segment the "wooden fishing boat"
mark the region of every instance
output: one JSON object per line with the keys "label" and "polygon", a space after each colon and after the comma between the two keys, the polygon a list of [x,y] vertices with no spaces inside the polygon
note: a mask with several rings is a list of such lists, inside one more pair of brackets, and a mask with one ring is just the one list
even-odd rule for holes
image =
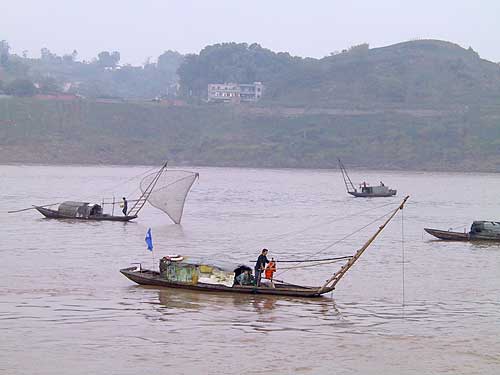
{"label": "wooden fishing boat", "polygon": [[359,190],[355,187],[350,178],[345,167],[339,158],[338,160],[339,165],[344,182],[346,187],[347,193],[355,197],[371,198],[374,197],[389,197],[397,195],[397,190],[391,189],[385,185],[381,181],[379,186],[370,186],[365,182],[359,185]]}
{"label": "wooden fishing boat", "polygon": [[448,241],[500,241],[500,222],[486,221],[474,221],[469,232],[458,232],[441,230],[428,228],[424,228],[425,231],[437,238]]}
{"label": "wooden fishing boat", "polygon": [[252,285],[241,285],[235,281],[239,270],[250,268],[242,265],[233,268],[217,266],[194,261],[187,261],[181,257],[171,258],[165,257],[160,260],[160,271],[142,269],[141,265],[122,269],[119,271],[126,277],[137,284],[173,288],[189,289],[204,292],[224,292],[271,295],[302,297],[317,297],[333,291],[340,280],[398,212],[403,209],[405,203],[409,197],[405,197],[401,204],[393,211],[385,222],[381,225],[373,236],[353,255],[347,258],[347,262],[322,285],[316,286],[304,286],[282,281],[263,281],[260,286]]}
{"label": "wooden fishing boat", "polygon": [[469,241],[469,237],[468,233],[461,232],[457,232],[441,230],[428,228],[424,228],[425,231],[435,237],[439,239],[440,239],[448,241]]}
{"label": "wooden fishing boat", "polygon": [[[107,200],[103,199],[101,204],[92,204],[88,202],[74,201],[68,201],[45,205],[33,205],[32,207],[18,210],[10,211],[7,213],[15,213],[35,209],[48,219],[67,219],[101,221],[117,221],[126,222],[137,218],[140,211],[144,206],[147,201],[154,207],[159,209],[166,213],[176,224],[180,223],[184,207],[184,203],[188,192],[194,182],[199,177],[198,173],[178,170],[167,170],[167,162],[160,169],[153,173],[146,175],[141,181],[139,186],[142,193],[139,198],[126,202],[124,197],[123,201]],[[127,204],[123,215],[114,215],[116,204]],[[104,213],[104,205],[111,206],[110,213]],[[48,208],[59,204],[57,209]],[[127,207],[129,202],[132,208]]]}
{"label": "wooden fishing boat", "polygon": [[60,204],[57,210],[50,209],[45,207],[34,206],[35,209],[47,218],[54,219],[90,220],[99,221],[117,221],[126,222],[137,218],[137,215],[128,215],[118,216],[103,214],[101,205],[95,204],[91,205],[86,202],[78,202],[68,201]]}

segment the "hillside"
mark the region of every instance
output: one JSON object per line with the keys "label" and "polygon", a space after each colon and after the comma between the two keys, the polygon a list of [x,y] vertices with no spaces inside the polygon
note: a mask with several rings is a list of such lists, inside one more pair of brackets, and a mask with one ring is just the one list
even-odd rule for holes
{"label": "hillside", "polygon": [[471,48],[465,49],[453,43],[433,40],[417,40],[370,50],[366,43],[322,59],[301,58],[293,57],[286,53],[276,53],[256,45],[229,43],[208,46],[197,55],[188,55],[178,71],[183,92],[192,92],[201,96],[206,95],[207,84],[211,82],[246,82],[261,81],[267,86],[263,103],[291,106],[360,108],[371,108],[383,106],[439,108],[460,105],[495,103],[500,96],[500,65],[482,59]]}
{"label": "hillside", "polygon": [[[371,49],[365,43],[321,59],[301,58],[271,51],[256,44],[226,43],[206,47],[197,55],[182,56],[174,52],[166,52],[156,65],[106,70],[107,61],[117,54],[98,54],[103,62],[82,63],[49,54],[39,61],[31,61],[10,55],[0,72],[0,77],[28,74],[41,76],[49,71],[65,80],[77,76],[84,80],[79,88],[89,88],[94,79],[100,82],[93,92],[128,93],[130,99],[161,90],[176,74],[172,67],[178,66],[182,100],[163,101],[96,99],[57,100],[49,96],[43,99],[0,96],[0,163],[74,163],[153,164],[169,158],[174,164],[268,167],[335,167],[337,156],[353,167],[426,170],[485,171],[500,172],[500,65],[482,59],[473,51],[448,42],[424,40]],[[210,104],[203,102],[208,82],[252,82],[257,79],[265,83],[264,99],[253,105]]]}
{"label": "hillside", "polygon": [[331,168],[336,166],[336,158],[341,157],[351,167],[424,170],[487,171],[500,172],[500,106],[472,106],[461,111],[388,110],[368,111],[354,111],[338,110],[326,111],[244,106],[192,106],[176,107],[153,103],[103,103],[84,100],[64,101],[11,98],[0,100],[0,163],[66,163],[157,164],[168,158],[173,164],[226,166]]}

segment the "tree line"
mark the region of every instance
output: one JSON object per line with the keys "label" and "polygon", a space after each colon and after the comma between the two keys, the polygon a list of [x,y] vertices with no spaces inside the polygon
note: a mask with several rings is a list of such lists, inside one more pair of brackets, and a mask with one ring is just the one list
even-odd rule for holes
{"label": "tree line", "polygon": [[109,97],[152,98],[160,96],[171,96],[176,94],[177,70],[184,57],[178,52],[169,50],[160,55],[153,63],[149,58],[140,66],[133,66],[129,64],[120,64],[121,56],[120,51],[102,51],[89,61],[78,61],[78,52],[75,48],[71,53],[58,55],[47,48],[41,49],[39,58],[30,58],[26,50],[20,55],[11,53],[10,44],[5,40],[0,40],[0,93],[18,96],[31,96],[37,93],[51,94],[64,92],[68,93],[79,94],[85,97]]}

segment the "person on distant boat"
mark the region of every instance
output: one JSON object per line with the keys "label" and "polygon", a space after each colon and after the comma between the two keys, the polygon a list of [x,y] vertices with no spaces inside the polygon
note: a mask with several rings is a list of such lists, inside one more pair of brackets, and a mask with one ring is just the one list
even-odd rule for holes
{"label": "person on distant boat", "polygon": [[122,208],[123,215],[125,215],[126,217],[128,208],[128,203],[125,197],[122,197],[123,203],[122,201],[123,210]]}
{"label": "person on distant boat", "polygon": [[381,180],[380,182],[380,186],[383,186],[381,187],[385,186],[383,182]]}
{"label": "person on distant boat", "polygon": [[264,248],[258,258],[254,269],[255,271],[255,282],[257,287],[260,286],[261,277],[262,273],[265,269],[266,264],[270,262],[267,258],[267,256],[268,250]]}

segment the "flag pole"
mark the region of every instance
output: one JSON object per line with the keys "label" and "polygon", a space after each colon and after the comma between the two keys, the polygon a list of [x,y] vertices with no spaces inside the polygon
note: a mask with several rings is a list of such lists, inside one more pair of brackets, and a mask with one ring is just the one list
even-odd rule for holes
{"label": "flag pole", "polygon": [[147,248],[150,252],[151,250],[153,266],[152,270],[154,270],[154,266],[155,262],[154,253],[153,249],[154,249],[152,237],[151,228],[149,228],[146,234],[145,241],[147,245]]}
{"label": "flag pole", "polygon": [[156,270],[155,269],[155,260],[154,255],[154,251],[153,249],[151,250],[152,256],[152,263],[153,261],[152,267],[152,271]]}

